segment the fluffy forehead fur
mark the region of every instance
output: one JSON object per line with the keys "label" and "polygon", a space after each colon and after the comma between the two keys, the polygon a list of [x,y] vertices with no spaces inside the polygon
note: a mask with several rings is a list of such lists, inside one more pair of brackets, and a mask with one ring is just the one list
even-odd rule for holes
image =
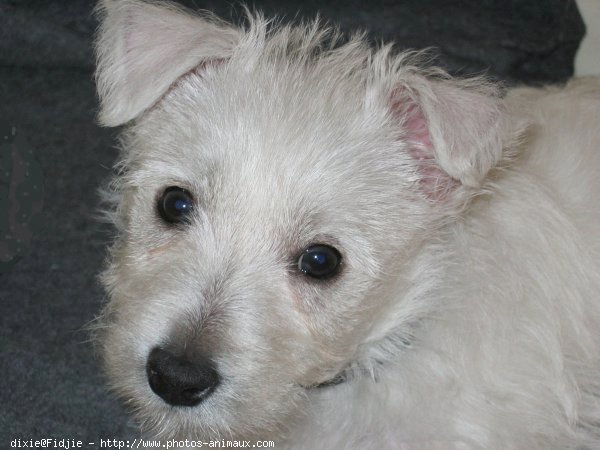
{"label": "fluffy forehead fur", "polygon": [[[599,309],[585,302],[598,282],[593,256],[585,252],[577,231],[565,234],[570,225],[549,194],[522,173],[509,167],[522,146],[524,116],[510,117],[521,106],[500,99],[498,90],[481,79],[455,81],[439,70],[421,69],[418,55],[394,53],[390,45],[372,49],[361,35],[345,40],[316,23],[292,27],[274,26],[257,14],[249,14],[245,27],[234,27],[211,16],[194,14],[163,2],[101,1],[97,75],[101,123],[108,126],[126,125],[121,136],[122,160],[107,196],[110,216],[118,230],[102,279],[109,296],[99,335],[106,371],[112,387],[134,411],[145,432],[163,437],[272,439],[289,448],[362,448],[376,442],[378,447],[429,448],[442,445],[532,448],[538,443],[593,442],[598,386],[589,368],[598,368],[598,338],[591,330]],[[151,349],[160,346],[191,359],[209,357],[222,378],[217,390],[195,407],[171,407],[149,389],[145,366]],[[315,243],[333,246],[342,254],[341,272],[332,280],[318,281],[299,273],[297,260],[304,249]],[[184,187],[195,199],[189,224],[166,224],[157,212],[157,201],[168,186]],[[348,381],[338,386],[314,388],[342,373]]]}

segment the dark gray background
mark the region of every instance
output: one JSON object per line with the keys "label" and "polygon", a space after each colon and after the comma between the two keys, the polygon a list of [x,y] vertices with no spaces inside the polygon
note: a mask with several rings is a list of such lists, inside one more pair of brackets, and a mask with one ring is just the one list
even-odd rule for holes
{"label": "dark gray background", "polygon": [[[10,155],[32,149],[44,180],[43,211],[38,217],[30,213],[25,224],[33,230],[33,237],[17,259],[0,266],[0,419],[0,448],[8,448],[10,440],[47,437],[72,438],[93,442],[100,438],[135,436],[135,429],[118,403],[106,391],[99,365],[83,326],[94,317],[104,300],[96,278],[111,231],[93,218],[99,201],[95,190],[108,176],[116,155],[113,130],[99,129],[95,124],[96,100],[92,81],[93,59],[91,36],[96,25],[89,1],[0,0],[0,150],[0,195],[5,195],[16,172]],[[455,74],[485,73],[506,82],[534,84],[565,81],[572,74],[574,56],[585,28],[573,0],[497,0],[313,1],[286,1],[264,0],[255,3],[260,9],[288,17],[312,17],[317,12],[346,30],[367,29],[373,40],[394,40],[402,47],[437,47],[440,54],[439,63]],[[240,18],[240,7],[234,9],[228,1],[184,1],[189,6],[213,10],[226,17]],[[10,211],[20,211],[24,204],[9,204],[3,199],[0,220],[6,234],[1,239],[12,239],[8,219]]]}

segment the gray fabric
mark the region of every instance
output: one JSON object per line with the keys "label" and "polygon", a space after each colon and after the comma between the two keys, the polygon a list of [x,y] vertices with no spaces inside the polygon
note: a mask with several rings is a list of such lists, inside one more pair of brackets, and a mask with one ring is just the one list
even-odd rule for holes
{"label": "gray fabric", "polygon": [[69,437],[87,439],[125,434],[127,419],[117,402],[108,395],[87,332],[81,329],[99,311],[103,296],[96,279],[96,274],[102,262],[109,231],[92,217],[97,203],[96,187],[107,174],[116,156],[110,131],[98,128],[94,123],[95,98],[90,73],[76,70],[0,68],[0,120],[9,123],[34,151],[44,175],[44,208],[41,228],[33,239],[30,251],[7,272],[0,274],[0,345],[1,349],[0,426],[0,448],[8,448],[7,440],[22,437]]}

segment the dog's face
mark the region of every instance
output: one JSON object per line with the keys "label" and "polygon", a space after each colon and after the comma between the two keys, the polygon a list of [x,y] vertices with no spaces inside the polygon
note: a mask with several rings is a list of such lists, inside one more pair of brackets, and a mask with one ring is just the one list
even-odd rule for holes
{"label": "dog's face", "polygon": [[[123,170],[117,180],[116,221],[120,232],[103,279],[111,300],[106,311],[102,347],[109,380],[151,433],[166,436],[267,436],[294,423],[314,389],[356,363],[365,348],[418,316],[419,306],[403,299],[408,283],[402,278],[422,245],[445,219],[459,211],[501,153],[497,100],[484,93],[427,81],[409,69],[402,70],[384,50],[374,54],[357,41],[316,57],[318,38],[288,30],[264,37],[264,24],[259,18],[245,31],[162,7],[129,1],[103,3],[104,21],[100,32],[98,80],[103,124],[116,125],[133,120],[123,135]],[[469,134],[451,130],[447,123],[464,125]]]}

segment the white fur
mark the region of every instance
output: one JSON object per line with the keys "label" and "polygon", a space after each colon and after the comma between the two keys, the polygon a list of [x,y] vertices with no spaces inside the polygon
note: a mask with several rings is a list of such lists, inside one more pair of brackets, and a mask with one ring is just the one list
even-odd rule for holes
{"label": "white fur", "polygon": [[[112,217],[119,231],[103,279],[110,298],[102,322],[101,342],[110,384],[134,411],[146,435],[195,439],[223,438],[274,439],[280,448],[441,448],[535,449],[600,448],[600,127],[600,80],[576,80],[563,89],[516,89],[501,99],[498,89],[481,79],[453,80],[441,71],[421,68],[416,55],[394,55],[388,45],[373,51],[359,35],[340,45],[335,34],[315,24],[273,28],[258,15],[250,15],[248,27],[240,29],[160,3],[107,0],[100,3],[103,20],[98,39],[98,85],[103,125],[128,124],[122,137],[123,159],[111,188]],[[149,350],[168,341],[212,356],[223,382],[197,407],[170,407],[148,387],[144,368]],[[343,255],[342,273],[333,281],[315,282],[294,269],[299,252],[314,242],[333,244]],[[185,227],[169,227],[157,216],[155,202],[165,186],[183,186],[196,196],[194,220]],[[334,386],[313,388],[343,371],[348,381]]]}

